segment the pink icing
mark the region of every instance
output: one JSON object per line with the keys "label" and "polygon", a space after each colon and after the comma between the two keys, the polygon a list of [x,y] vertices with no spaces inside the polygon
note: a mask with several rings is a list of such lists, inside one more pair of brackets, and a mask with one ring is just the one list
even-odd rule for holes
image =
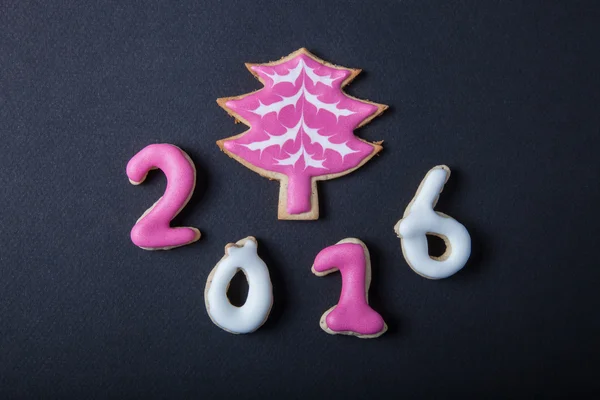
{"label": "pink icing", "polygon": [[374,146],[355,137],[352,131],[379,109],[376,105],[354,99],[344,94],[341,89],[342,84],[350,74],[349,69],[331,67],[315,60],[307,54],[301,53],[296,56],[278,64],[254,65],[250,68],[261,78],[265,88],[238,99],[226,101],[225,106],[243,118],[251,127],[244,135],[223,141],[225,149],[261,169],[286,175],[288,179],[286,209],[289,214],[300,214],[311,210],[311,178],[318,176],[341,173],[355,168],[374,151]]}
{"label": "pink icing", "polygon": [[129,161],[126,169],[127,175],[131,182],[136,185],[144,181],[148,172],[152,169],[159,168],[167,177],[167,186],[164,194],[153,207],[142,216],[131,230],[131,239],[137,246],[147,249],[166,249],[181,246],[196,241],[200,235],[199,231],[195,228],[184,227],[172,228],[168,225],[171,221],[189,201],[195,186],[195,168],[190,158],[179,148],[170,144],[153,144],[146,147],[139,152]]}
{"label": "pink icing", "polygon": [[385,324],[382,316],[370,307],[367,300],[367,294],[366,270],[367,266],[365,250],[360,244],[350,243],[340,243],[323,249],[316,257],[313,268],[317,273],[327,273],[337,268],[340,272],[342,277],[342,287],[339,302],[327,316],[326,321],[327,327],[334,332],[352,332],[362,335],[375,335],[385,330]]}

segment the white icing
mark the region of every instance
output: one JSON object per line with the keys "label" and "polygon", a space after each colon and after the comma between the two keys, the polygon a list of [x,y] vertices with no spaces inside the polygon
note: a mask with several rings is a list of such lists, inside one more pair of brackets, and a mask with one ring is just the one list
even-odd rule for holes
{"label": "white icing", "polygon": [[281,75],[275,72],[271,74],[264,72],[263,73],[272,80],[272,87],[280,83],[285,82],[295,84],[296,80],[300,75],[303,70],[305,65],[303,61],[304,60],[300,60],[296,67],[290,70],[286,73]]}
{"label": "white icing", "polygon": [[[267,319],[273,302],[272,287],[267,266],[257,255],[257,244],[254,238],[246,238],[227,248],[225,257],[219,261],[212,271],[207,282],[205,293],[205,300],[207,311],[212,321],[221,328],[232,333],[250,333],[259,328]],[[249,289],[246,301],[243,306],[237,307],[231,304],[227,296],[227,291],[231,280],[239,270],[242,270],[246,277]]]}
{"label": "white icing", "polygon": [[296,67],[290,70],[286,74],[280,75],[275,72],[271,74],[264,71],[262,73],[272,80],[272,87],[280,83],[285,82],[294,84],[303,70],[305,72],[307,77],[313,82],[313,84],[321,83],[327,86],[332,87],[332,82],[339,78],[332,78],[331,75],[326,75],[322,76],[316,74],[314,69],[305,64],[305,63],[301,58]]}
{"label": "white icing", "polygon": [[279,117],[279,112],[284,108],[288,106],[292,105],[296,107],[298,102],[303,95],[303,91],[299,90],[297,93],[291,96],[281,96],[281,100],[275,102],[267,105],[263,104],[259,99],[259,106],[255,109],[250,111],[262,117],[274,111]]}
{"label": "white icing", "polygon": [[302,156],[305,164],[305,169],[308,167],[312,167],[324,169],[327,169],[323,164],[326,159],[320,160],[313,158],[313,154],[309,154],[306,150],[302,144],[298,151],[292,154],[288,153],[288,157],[283,159],[274,159],[277,161],[277,165],[294,165]]}
{"label": "white icing", "polygon": [[[302,158],[304,165],[304,169],[310,167],[327,170],[323,163],[327,160],[323,158],[326,150],[331,150],[337,152],[343,160],[346,155],[358,152],[347,145],[347,141],[342,143],[335,143],[330,140],[338,132],[321,132],[321,129],[308,126],[304,118],[304,106],[306,102],[317,108],[317,113],[323,110],[333,114],[338,121],[340,117],[345,117],[357,113],[353,110],[338,107],[339,101],[334,103],[326,103],[320,100],[318,95],[312,94],[305,85],[307,81],[311,81],[315,86],[319,83],[331,87],[334,81],[341,77],[332,77],[332,74],[324,75],[318,75],[315,70],[307,65],[304,60],[300,59],[297,65],[282,75],[274,71],[269,72],[263,67],[256,71],[262,76],[271,79],[273,87],[281,83],[290,83],[296,87],[298,78],[302,75],[303,77],[294,94],[289,96],[278,95],[280,99],[270,104],[263,104],[259,99],[259,105],[254,109],[250,111],[262,117],[273,112],[278,115],[285,107],[292,106],[296,109],[300,105],[302,111],[299,121],[292,127],[283,126],[286,131],[280,135],[276,135],[266,132],[267,139],[241,145],[253,151],[259,150],[261,158],[265,149],[274,146],[279,147],[280,156],[274,159],[278,165],[293,166]],[[312,154],[307,151],[303,141],[302,131],[309,138],[311,144],[319,144],[322,149],[322,155]],[[300,147],[293,153],[285,152],[281,155],[284,144],[290,141],[296,142],[300,138]]]}
{"label": "white icing", "polygon": [[288,96],[280,96],[281,100],[272,103],[267,105],[259,101],[259,106],[253,110],[250,111],[262,117],[274,111],[278,116],[282,109],[288,106],[292,105],[296,107],[299,100],[302,98],[312,105],[317,108],[317,112],[320,110],[325,110],[336,116],[337,120],[341,116],[347,116],[355,114],[356,112],[348,109],[338,108],[339,102],[333,103],[326,103],[320,100],[317,95],[310,93],[303,83],[294,95]]}
{"label": "white icing", "polygon": [[[330,137],[336,135],[327,136],[319,134],[320,129],[311,128],[306,123],[302,114],[297,124],[293,128],[285,127],[286,132],[280,135],[275,135],[265,132],[269,137],[268,139],[241,145],[253,151],[258,150],[262,153],[267,148],[273,146],[278,146],[280,151],[288,140],[296,141],[301,128],[311,141],[311,144],[317,143],[322,147],[323,151],[330,150],[337,152],[343,159],[346,155],[359,152],[350,148],[346,142],[340,143],[334,143],[330,141]],[[318,160],[311,157],[314,156],[306,152],[305,148],[302,143],[299,150],[293,154],[288,154],[288,158],[276,159],[279,165],[294,165],[303,155],[305,165],[326,169],[322,164],[325,160]]]}
{"label": "white icing", "polygon": [[[335,115],[337,120],[341,116],[346,116],[354,114],[356,112],[348,109],[338,108],[338,103],[326,103],[320,100],[317,95],[310,93],[305,86],[305,81],[303,80],[296,93],[291,96],[281,96],[281,100],[275,102],[268,105],[263,104],[259,101],[259,106],[255,109],[250,111],[263,117],[269,113],[274,112],[278,115],[281,110],[285,107],[291,105],[297,106],[297,102],[302,98],[317,108],[317,112],[321,110],[325,110]],[[320,76],[316,74],[314,69],[310,67],[301,59],[296,67],[281,75],[274,72],[270,74],[264,70],[260,72],[272,80],[272,87],[280,83],[285,82],[295,85],[298,78],[304,71],[306,76],[314,84],[321,83],[332,88],[332,82],[339,78],[333,78],[329,75]]]}
{"label": "white icing", "polygon": [[305,64],[303,60],[299,61],[304,65],[305,71],[308,78],[316,85],[317,83],[321,83],[327,86],[332,87],[332,85],[333,81],[334,81],[340,77],[331,78],[331,74],[327,75],[318,75],[316,74],[314,69]]}
{"label": "white icing", "polygon": [[[259,150],[261,155],[264,150],[272,146],[278,146],[280,151],[288,140],[296,141],[301,136],[300,131],[304,132],[310,140],[311,144],[317,143],[322,147],[323,151],[330,150],[337,152],[343,159],[346,155],[359,152],[350,148],[346,142],[340,143],[332,143],[329,138],[336,135],[333,133],[329,136],[322,134],[318,128],[309,127],[306,123],[302,112],[298,123],[293,127],[284,127],[287,131],[280,135],[272,135],[268,133],[269,139],[242,145],[253,151]],[[291,105],[296,106],[303,94],[305,100],[317,108],[317,112],[322,109],[333,113],[337,118],[354,114],[354,111],[336,108],[338,103],[329,104],[321,102],[317,96],[311,94],[302,83],[296,94],[288,97],[284,97],[280,100],[268,105],[262,104],[259,100],[259,106],[253,112],[261,116],[261,117],[271,112],[279,113],[284,107]],[[306,168],[311,167],[322,169],[328,169],[322,164],[327,160],[314,158],[315,154],[311,154],[307,152],[302,140],[298,151],[276,160],[278,165],[295,165],[302,157]],[[284,80],[300,67],[306,68],[307,75],[310,79],[319,75],[311,75],[307,72],[312,70],[301,61],[297,67],[289,72],[288,75],[267,75],[277,83],[282,82],[295,82],[296,77],[288,77],[292,80]],[[332,85],[329,80],[321,83]]]}
{"label": "white icing", "polygon": [[317,108],[317,112],[322,109],[327,111],[331,113],[336,116],[336,120],[341,116],[348,116],[356,113],[352,110],[336,107],[340,102],[332,103],[325,103],[318,99],[318,95],[314,95],[309,92],[306,88],[302,87],[305,98],[307,102],[311,104]]}
{"label": "white icing", "polygon": [[343,160],[346,155],[358,152],[358,150],[354,150],[347,146],[347,142],[339,143],[340,144],[333,143],[328,139],[336,134],[329,136],[322,135],[319,133],[320,129],[316,129],[308,127],[304,121],[303,117],[301,117],[303,130],[310,139],[312,144],[317,143],[322,147],[324,151],[329,149],[335,151],[341,156]]}
{"label": "white icing", "polygon": [[289,140],[295,141],[303,121],[302,117],[299,122],[293,127],[291,128],[283,126],[287,131],[281,135],[272,135],[265,131],[265,132],[270,138],[262,141],[252,142],[248,144],[242,144],[242,146],[246,147],[253,151],[260,150],[260,154],[262,155],[262,152],[269,147],[274,146],[278,146],[280,151],[281,151],[285,143]]}
{"label": "white icing", "polygon": [[[471,238],[466,228],[460,223],[451,217],[433,210],[446,181],[450,175],[450,169],[445,166],[436,166],[427,173],[420,186],[414,198],[406,209],[403,218],[395,225],[395,231],[401,239],[402,248],[405,259],[414,271],[423,276],[430,279],[442,279],[452,275],[464,267],[470,255],[471,249]],[[446,253],[436,260],[429,256],[426,234],[433,234],[443,238],[447,245]]]}

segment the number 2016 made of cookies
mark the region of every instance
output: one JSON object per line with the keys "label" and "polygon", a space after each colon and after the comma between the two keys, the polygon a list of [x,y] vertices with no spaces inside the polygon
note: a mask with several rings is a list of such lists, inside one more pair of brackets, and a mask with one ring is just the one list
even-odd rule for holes
{"label": "number 2016 made of cookies", "polygon": [[[388,106],[350,96],[342,89],[359,74],[361,70],[342,67],[324,61],[302,48],[277,61],[261,64],[246,64],[247,68],[264,86],[251,93],[218,99],[217,103],[238,121],[248,126],[246,132],[217,141],[221,150],[244,166],[267,178],[280,181],[278,218],[290,220],[317,220],[319,216],[317,183],[348,174],[361,167],[382,149],[382,142],[371,143],[355,136],[354,131],[382,113]],[[445,184],[450,177],[450,168],[440,164],[426,172],[413,198],[393,228],[400,241],[401,252],[409,267],[423,277],[435,280],[449,277],[464,267],[471,253],[471,238],[465,226],[448,215],[434,209]],[[236,334],[250,333],[258,329],[268,318],[274,299],[268,267],[258,255],[258,241],[250,236],[225,246],[225,254],[208,275],[204,294],[206,310],[213,323],[225,331]],[[196,171],[192,159],[180,148],[171,144],[151,144],[134,155],[127,165],[126,172],[131,184],[140,185],[152,169],[160,169],[167,177],[167,186],[163,196],[141,215],[131,230],[131,241],[144,250],[167,250],[193,243],[201,237],[200,231],[194,227],[171,227],[170,222],[185,207],[192,195],[196,184]],[[375,338],[386,332],[387,326],[381,315],[369,305],[368,299],[371,276],[371,262],[367,246],[358,238],[346,238],[318,252],[310,269],[317,277],[339,272],[341,287],[338,303],[325,311],[318,324],[326,333],[350,335],[362,338]],[[240,307],[233,306],[226,295],[230,282],[240,270],[249,282],[246,302]],[[440,257],[430,256],[426,235],[438,236],[444,241],[446,249]]]}

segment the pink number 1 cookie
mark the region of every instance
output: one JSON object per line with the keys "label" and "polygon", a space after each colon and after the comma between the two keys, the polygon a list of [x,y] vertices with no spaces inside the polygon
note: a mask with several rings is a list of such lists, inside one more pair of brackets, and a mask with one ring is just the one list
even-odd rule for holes
{"label": "pink number 1 cookie", "polygon": [[351,69],[333,65],[318,58],[303,48],[278,61],[264,64],[245,64],[265,87],[249,94],[218,99],[217,103],[231,115],[249,127],[246,132],[217,142],[218,146],[226,153],[250,169],[268,178],[281,181],[278,211],[278,219],[312,220],[318,219],[319,213],[316,181],[336,178],[349,173],[359,168],[383,148],[379,143],[369,143],[353,135],[353,130],[366,124],[385,110],[388,106],[350,97],[341,90],[360,73],[360,69]]}
{"label": "pink number 1 cookie", "polygon": [[342,278],[342,287],[338,304],[332,307],[323,314],[320,321],[321,328],[329,334],[338,334],[353,335],[362,338],[374,338],[380,336],[387,330],[387,326],[379,313],[372,309],[368,303],[368,292],[371,280],[371,268],[369,252],[365,244],[357,238],[348,238],[324,249],[316,256],[311,272],[320,277],[339,270]]}

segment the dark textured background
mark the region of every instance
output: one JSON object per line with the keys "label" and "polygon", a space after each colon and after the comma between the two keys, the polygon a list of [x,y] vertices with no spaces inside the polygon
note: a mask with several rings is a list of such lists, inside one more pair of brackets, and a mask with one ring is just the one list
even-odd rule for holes
{"label": "dark textured background", "polygon": [[[599,188],[600,3],[592,1],[394,1],[337,3],[330,1],[117,2],[100,4],[92,1],[29,2],[3,0],[0,7],[0,395],[4,398],[48,397],[63,398],[259,398],[312,398],[441,397],[487,393],[499,397],[524,397],[599,392],[598,233]],[[242,94],[261,87],[242,63],[275,60],[303,46],[327,60],[366,71],[348,88],[351,95],[391,105],[390,110],[357,133],[366,140],[385,140],[383,153],[354,174],[319,185],[322,216],[317,222],[276,221],[278,184],[264,179],[218,151],[215,141],[245,130],[214,103],[218,97]],[[473,238],[473,255],[464,270],[443,282],[423,279],[407,267],[392,229],[429,167],[446,162],[454,172],[437,208],[466,224]],[[198,186],[191,202],[174,222],[199,227],[204,237],[195,244],[167,252],[146,252],[135,247],[127,237],[134,222],[164,191],[164,176],[155,172],[140,188],[130,185],[125,174],[126,161],[146,145],[158,142],[176,143],[191,155],[198,168]],[[275,304],[268,322],[253,335],[233,336],[212,325],[204,308],[203,291],[207,275],[222,255],[224,245],[249,235],[259,238],[259,253],[269,266],[275,290]],[[388,322],[389,331],[377,341],[327,335],[317,326],[321,314],[338,300],[340,275],[317,279],[309,270],[317,251],[349,235],[363,239],[371,250],[374,276],[370,301]]]}

